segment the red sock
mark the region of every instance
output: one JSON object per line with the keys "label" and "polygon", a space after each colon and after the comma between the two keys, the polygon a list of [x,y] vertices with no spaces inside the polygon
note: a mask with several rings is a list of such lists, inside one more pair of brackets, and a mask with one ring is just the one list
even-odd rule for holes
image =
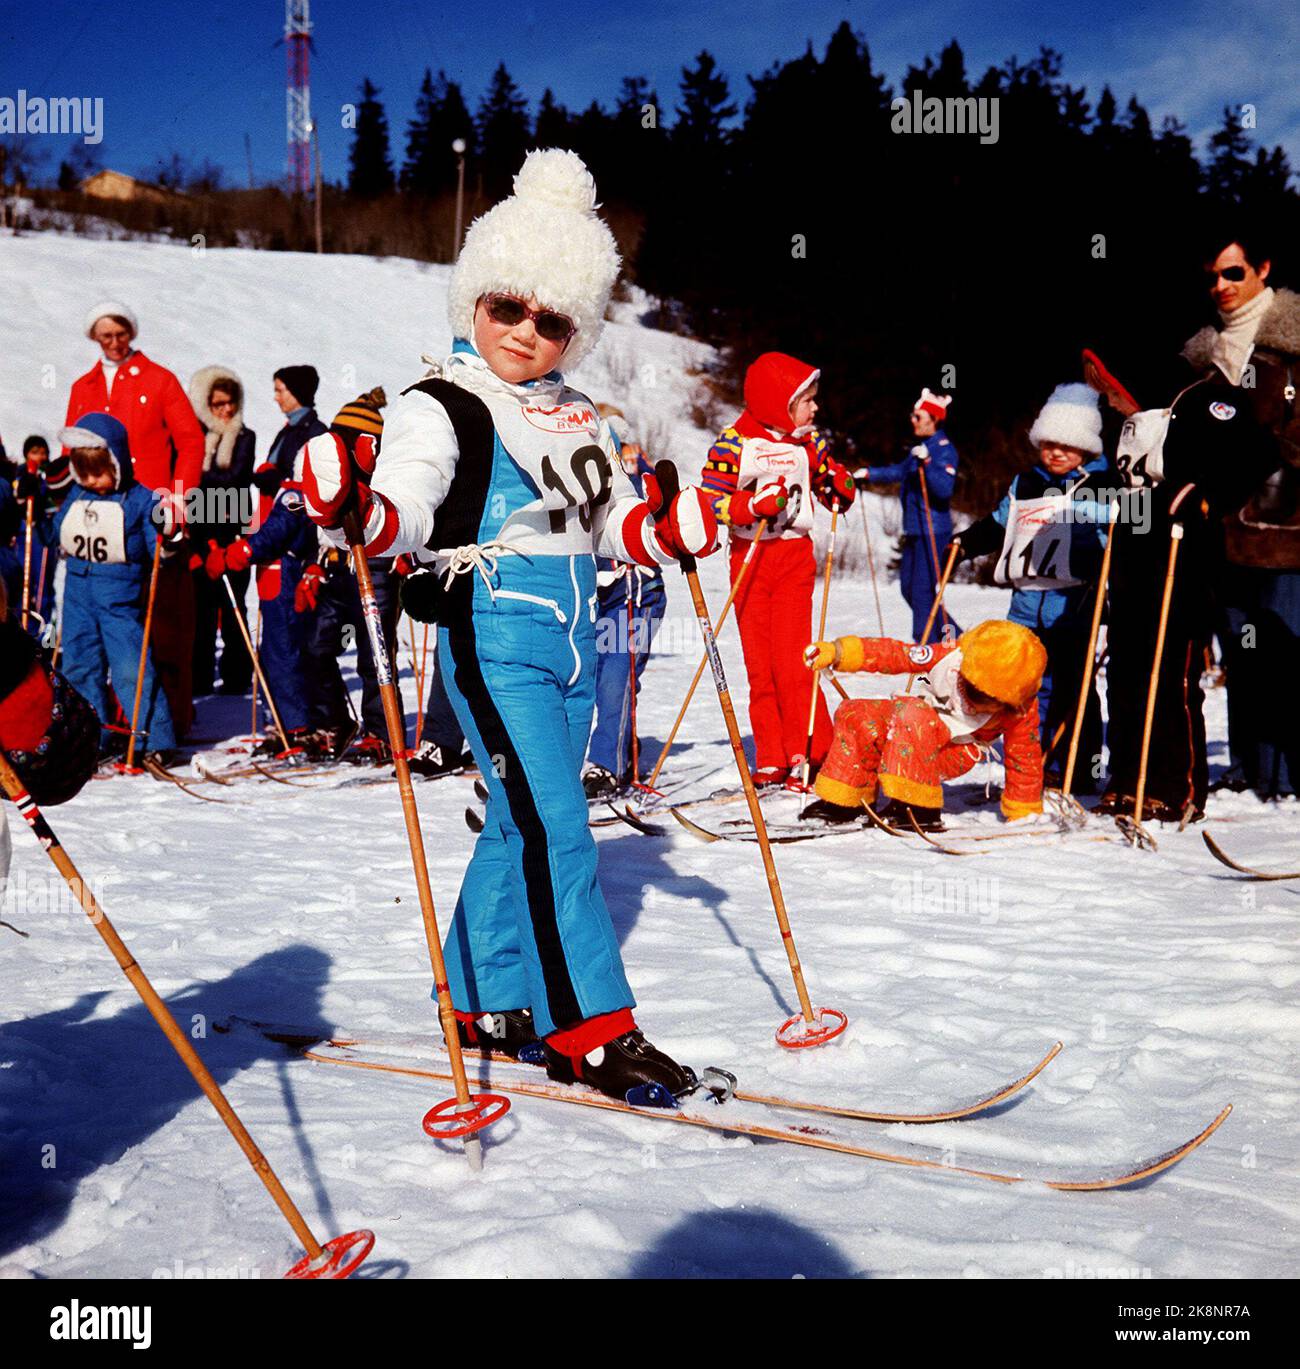
{"label": "red sock", "polygon": [[545,1038],[546,1044],[560,1053],[568,1056],[576,1062],[588,1053],[636,1028],[631,1008],[624,1008],[587,1019],[571,1027],[557,1030]]}

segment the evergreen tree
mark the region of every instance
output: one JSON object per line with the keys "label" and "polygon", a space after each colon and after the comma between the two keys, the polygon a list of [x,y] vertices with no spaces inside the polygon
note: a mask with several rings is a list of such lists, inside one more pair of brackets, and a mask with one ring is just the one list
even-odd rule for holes
{"label": "evergreen tree", "polygon": [[534,142],[539,147],[552,147],[565,148],[569,146],[572,138],[570,115],[564,106],[557,101],[551,89],[547,87],[543,92],[539,105],[534,127]]}
{"label": "evergreen tree", "polygon": [[674,148],[687,161],[686,174],[710,172],[719,165],[730,141],[730,134],[726,125],[738,112],[736,105],[730,102],[728,83],[711,54],[705,49],[697,57],[695,67],[683,69],[681,75],[681,102],[677,108],[677,120],[673,130]]}
{"label": "evergreen tree", "polygon": [[391,191],[395,185],[390,155],[387,117],[378,97],[381,92],[367,77],[363,83],[352,147],[350,152],[348,189],[351,194],[364,199],[375,198]]}
{"label": "evergreen tree", "polygon": [[1249,155],[1249,139],[1236,113],[1229,107],[1224,107],[1222,126],[1210,137],[1211,158],[1206,174],[1207,187],[1211,195],[1222,205],[1240,205],[1251,170]]}
{"label": "evergreen tree", "polygon": [[504,64],[500,63],[494,72],[491,82],[478,111],[477,124],[484,188],[491,199],[498,199],[509,193],[514,175],[518,172],[528,148],[530,133],[526,102]]}
{"label": "evergreen tree", "polygon": [[475,143],[473,125],[458,85],[448,80],[444,71],[440,70],[436,81],[427,69],[417,99],[415,115],[408,127],[407,152],[401,175],[402,188],[411,193],[432,197],[455,187],[457,157],[451,146],[457,138],[465,140],[469,156]]}

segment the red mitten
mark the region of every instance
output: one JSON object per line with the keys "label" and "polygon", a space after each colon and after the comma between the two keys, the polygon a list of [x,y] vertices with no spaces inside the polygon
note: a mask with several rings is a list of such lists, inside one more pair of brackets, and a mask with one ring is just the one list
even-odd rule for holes
{"label": "red mitten", "polygon": [[317,610],[320,587],[325,579],[324,569],[318,564],[310,564],[305,570],[295,589],[294,602],[295,612],[302,613]]}
{"label": "red mitten", "polygon": [[835,460],[828,459],[825,469],[820,475],[816,490],[817,499],[829,510],[836,502],[843,510],[853,503],[855,487],[854,478],[847,468]]}
{"label": "red mitten", "polygon": [[226,563],[225,550],[214,541],[209,541],[207,554],[202,563],[207,576],[214,581],[220,579],[226,569]]}
{"label": "red mitten", "polygon": [[663,513],[663,496],[655,476],[647,475],[644,482],[648,509],[656,521],[645,525],[654,535],[646,538],[647,549],[662,563],[668,564],[684,556],[706,556],[714,549],[717,536],[717,523],[712,504],[712,497],[699,487],[689,486],[679,492]]}
{"label": "red mitten", "polygon": [[355,491],[361,523],[365,526],[371,510],[372,499],[368,483],[359,478],[359,473],[369,475],[373,470],[375,451],[373,438],[367,433],[357,439],[356,468],[344,442],[336,433],[329,432],[310,439],[304,450],[303,489],[307,515],[322,528],[336,529],[342,526],[344,511]]}
{"label": "red mitten", "polygon": [[788,499],[784,476],[763,478],[754,488],[739,490],[717,502],[717,519],[722,523],[740,527],[752,526],[761,519],[771,520],[786,507]]}
{"label": "red mitten", "polygon": [[225,549],[224,555],[225,569],[238,573],[247,569],[252,560],[252,548],[247,539],[241,538]]}
{"label": "red mitten", "polygon": [[416,563],[410,555],[404,553],[396,557],[393,564],[393,573],[400,577],[405,577],[415,573]]}

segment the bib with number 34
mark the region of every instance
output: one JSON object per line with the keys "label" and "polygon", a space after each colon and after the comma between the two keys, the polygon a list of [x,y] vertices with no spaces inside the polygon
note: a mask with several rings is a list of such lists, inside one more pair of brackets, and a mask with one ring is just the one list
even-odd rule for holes
{"label": "bib with number 34", "polygon": [[60,545],[66,555],[98,564],[123,564],[127,562],[124,513],[121,503],[110,499],[101,500],[81,499],[72,503],[64,517],[60,532]]}
{"label": "bib with number 34", "polygon": [[1116,465],[1125,486],[1131,489],[1157,485],[1165,478],[1164,461],[1164,445],[1168,432],[1172,413],[1172,409],[1152,409],[1134,413],[1125,420],[1117,446]]}

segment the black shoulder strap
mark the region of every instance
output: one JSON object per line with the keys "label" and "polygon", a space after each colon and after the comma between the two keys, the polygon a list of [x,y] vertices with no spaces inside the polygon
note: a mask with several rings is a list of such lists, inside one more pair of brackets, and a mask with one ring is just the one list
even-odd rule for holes
{"label": "black shoulder strap", "polygon": [[426,544],[430,550],[468,545],[477,541],[491,478],[495,430],[488,407],[476,396],[444,379],[430,378],[407,387],[403,394],[417,389],[439,402],[448,414],[457,439],[459,454],[449,491],[435,514],[433,530]]}

